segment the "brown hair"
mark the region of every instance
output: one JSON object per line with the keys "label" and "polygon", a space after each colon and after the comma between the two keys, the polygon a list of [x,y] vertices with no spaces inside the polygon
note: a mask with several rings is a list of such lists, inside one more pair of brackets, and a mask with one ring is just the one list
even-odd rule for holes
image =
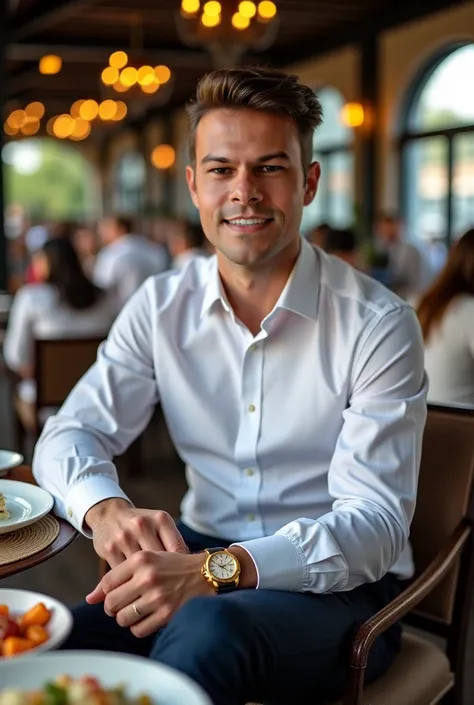
{"label": "brown hair", "polygon": [[417,310],[418,317],[420,322],[424,339],[426,342],[434,327],[440,324],[447,309],[452,300],[461,295],[465,294],[474,296],[474,229],[471,229],[460,238],[452,248],[445,267],[421,300]]}
{"label": "brown hair", "polygon": [[191,162],[195,161],[195,138],[197,126],[202,118],[208,111],[219,108],[244,108],[270,112],[292,118],[297,125],[301,148],[303,170],[305,174],[312,161],[313,149],[312,145],[314,129],[322,123],[322,111],[321,104],[312,90],[299,82],[298,77],[271,69],[255,67],[246,67],[227,70],[222,69],[206,74],[198,83],[195,100],[187,107],[190,126],[190,139],[189,143]]}

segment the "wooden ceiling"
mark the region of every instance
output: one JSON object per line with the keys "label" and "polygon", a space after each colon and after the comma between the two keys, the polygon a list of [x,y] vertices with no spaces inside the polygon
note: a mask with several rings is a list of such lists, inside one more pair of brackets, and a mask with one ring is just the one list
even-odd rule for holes
{"label": "wooden ceiling", "polygon": [[[6,109],[34,100],[41,100],[51,115],[67,111],[76,99],[88,97],[101,100],[100,74],[111,52],[120,49],[127,50],[139,30],[144,54],[149,64],[168,64],[174,75],[173,89],[166,110],[181,104],[192,95],[198,78],[213,67],[212,57],[205,49],[184,47],[177,30],[175,18],[181,0],[0,0],[8,5],[6,80]],[[449,0],[275,0],[279,17],[279,29],[274,45],[260,54],[245,54],[241,62],[283,66],[346,44],[361,42],[384,29],[445,7],[460,3]],[[46,53],[58,53],[63,59],[63,68],[57,76],[42,76],[38,71],[38,59]],[[159,110],[150,99],[148,110]],[[221,0],[223,5],[236,0]]]}

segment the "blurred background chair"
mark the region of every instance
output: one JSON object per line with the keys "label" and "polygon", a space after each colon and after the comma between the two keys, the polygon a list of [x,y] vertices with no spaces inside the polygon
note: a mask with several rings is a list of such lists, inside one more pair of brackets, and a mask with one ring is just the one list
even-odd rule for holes
{"label": "blurred background chair", "polygon": [[[361,626],[353,642],[342,705],[434,705],[442,702],[446,705],[466,705],[473,700],[466,699],[466,652],[474,586],[474,497],[473,486],[474,464],[474,409],[453,407],[429,406],[427,423],[424,436],[418,499],[411,535],[416,567],[416,577],[399,597]],[[401,652],[388,672],[381,679],[363,689],[364,676],[370,649],[376,637],[403,617],[408,627],[404,629]],[[438,641],[443,638],[444,648]],[[417,627],[416,633],[410,627]]]}

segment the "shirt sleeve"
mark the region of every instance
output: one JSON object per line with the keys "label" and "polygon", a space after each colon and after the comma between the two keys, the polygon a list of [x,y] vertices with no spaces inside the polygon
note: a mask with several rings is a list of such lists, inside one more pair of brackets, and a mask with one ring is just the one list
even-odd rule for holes
{"label": "shirt sleeve", "polygon": [[8,367],[18,373],[22,367],[34,365],[34,319],[33,304],[30,286],[19,290],[13,302],[3,347],[3,356]]}
{"label": "shirt sleeve", "polygon": [[426,386],[421,333],[414,311],[408,305],[377,318],[364,337],[355,356],[351,394],[328,474],[328,488],[333,500],[332,511],[316,520],[300,518],[281,528],[275,535],[239,543],[252,557],[256,566],[260,588],[319,593],[350,590],[363,583],[377,581],[390,570],[406,547],[415,507],[423,430],[426,418]]}
{"label": "shirt sleeve", "polygon": [[122,453],[147,425],[158,401],[158,391],[154,371],[152,349],[153,328],[151,312],[153,289],[145,284],[128,303],[116,320],[106,341],[100,346],[96,362],[74,388],[58,414],[48,419],[35,450],[33,461],[33,473],[38,483],[54,496],[56,512],[86,534],[83,526],[84,516],[93,505],[107,498],[118,497],[128,499],[119,486],[117,472],[111,458]]}

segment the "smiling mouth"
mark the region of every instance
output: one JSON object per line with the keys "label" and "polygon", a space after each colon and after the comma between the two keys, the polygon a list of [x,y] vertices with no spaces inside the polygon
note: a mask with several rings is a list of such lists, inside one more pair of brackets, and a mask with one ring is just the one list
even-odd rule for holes
{"label": "smiling mouth", "polygon": [[270,218],[250,217],[245,218],[241,217],[242,218],[224,219],[223,218],[223,222],[228,225],[238,227],[255,227],[264,226],[269,223],[274,219]]}

